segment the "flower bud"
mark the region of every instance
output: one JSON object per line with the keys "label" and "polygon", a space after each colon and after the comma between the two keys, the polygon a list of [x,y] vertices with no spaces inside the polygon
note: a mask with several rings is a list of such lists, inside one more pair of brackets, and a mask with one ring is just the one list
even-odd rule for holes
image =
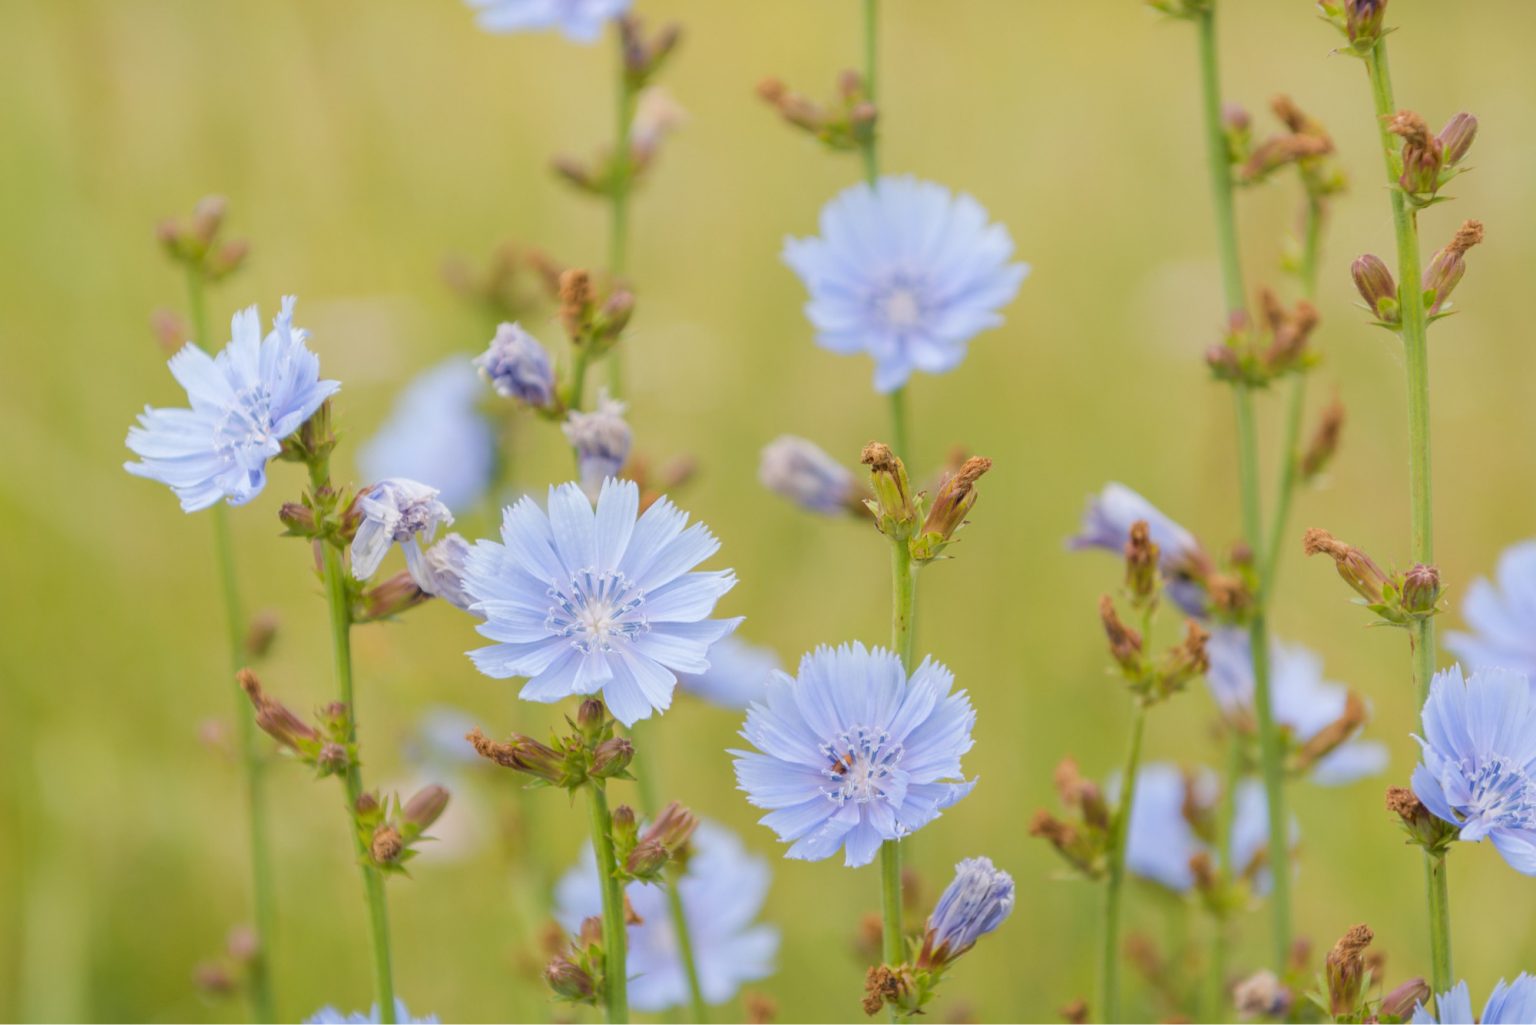
{"label": "flower bud", "polygon": [[308,746],[313,752],[313,745],[320,740],[319,732],[278,701],[264,692],[256,675],[250,669],[241,669],[236,675],[237,681],[254,707],[257,726],[280,743],[297,752]]}
{"label": "flower bud", "polygon": [[857,490],[852,473],[808,439],[783,434],[763,449],[759,469],[759,480],[766,488],[809,511],[830,515],[860,510]]}
{"label": "flower bud", "polygon": [[194,208],[189,227],[189,235],[205,249],[212,243],[222,225],[227,212],[228,203],[224,196],[210,195],[200,200]]}
{"label": "flower bud", "polygon": [[674,854],[691,838],[699,823],[697,817],[686,807],[676,801],[670,801],[643,834],[642,841],[651,840],[657,842]]}
{"label": "flower bud", "polygon": [[1338,573],[1355,591],[1373,605],[1384,602],[1384,588],[1391,580],[1372,559],[1363,551],[1340,541],[1324,530],[1312,527],[1304,534],[1304,551],[1306,555],[1326,554],[1334,559]]}
{"label": "flower bud", "polygon": [[591,950],[600,948],[603,940],[603,923],[600,916],[587,916],[580,924],[576,942],[582,949]]}
{"label": "flower bud", "polygon": [[1362,997],[1366,969],[1364,952],[1373,939],[1373,932],[1364,923],[1351,927],[1338,941],[1325,958],[1325,972],[1330,1012],[1335,1018],[1353,1015],[1358,1008]]}
{"label": "flower bud", "polygon": [[1422,285],[1425,292],[1433,294],[1427,312],[1432,316],[1439,313],[1465,273],[1465,253],[1483,240],[1483,226],[1480,222],[1468,220],[1460,227],[1449,244],[1436,252],[1422,276]]}
{"label": "flower bud", "polygon": [[631,846],[636,840],[638,836],[638,824],[636,815],[633,809],[627,805],[620,805],[613,810],[611,816],[612,832],[616,846],[625,847]]}
{"label": "flower bud", "polygon": [[1366,254],[1357,258],[1351,265],[1351,274],[1358,292],[1376,317],[1386,324],[1396,324],[1399,319],[1398,295],[1396,283],[1386,264],[1378,257],[1372,254]]}
{"label": "flower bud", "polygon": [[1010,916],[1015,904],[1015,888],[1013,879],[1007,872],[997,869],[989,858],[979,857],[962,860],[956,866],[955,877],[944,891],[926,922],[922,944],[917,960],[917,967],[940,970],[970,949],[983,936],[994,931]]}
{"label": "flower bud", "polygon": [[1418,563],[1411,567],[1403,577],[1402,600],[1404,609],[1411,613],[1433,613],[1436,609],[1441,591],[1440,577],[1436,567]]}
{"label": "flower bud", "polygon": [[1431,851],[1442,850],[1459,835],[1457,827],[1434,816],[1411,789],[1393,786],[1387,789],[1385,799],[1386,808],[1398,817],[1412,842]]}
{"label": "flower bud", "polygon": [[1126,565],[1126,587],[1137,603],[1142,606],[1155,599],[1160,579],[1158,546],[1151,540],[1149,524],[1144,520],[1137,520],[1132,526],[1124,550]]}
{"label": "flower bud", "polygon": [[1388,131],[1404,139],[1401,154],[1402,172],[1399,178],[1399,184],[1403,191],[1420,204],[1433,197],[1440,184],[1440,174],[1444,163],[1443,148],[1439,140],[1429,134],[1427,126],[1422,117],[1415,112],[1404,110],[1394,115],[1387,125]]}
{"label": "flower bud", "polygon": [[279,518],[289,536],[310,537],[316,536],[317,524],[313,510],[306,505],[296,502],[284,502],[279,511]]}
{"label": "flower bud", "polygon": [[316,758],[316,765],[322,775],[338,775],[348,770],[350,760],[345,746],[335,742],[326,742],[321,746]]}
{"label": "flower bud", "polygon": [[578,706],[575,725],[583,737],[590,745],[600,740],[607,725],[607,715],[605,706],[599,698],[587,697]]}
{"label": "flower bud", "polygon": [[420,588],[409,570],[403,570],[362,593],[359,622],[371,622],[391,618],[424,603],[432,596]]}
{"label": "flower bud", "polygon": [[280,621],[275,612],[265,611],[255,616],[250,622],[242,645],[248,658],[259,661],[268,654],[276,638]]}
{"label": "flower bud", "polygon": [[560,321],[573,344],[582,344],[587,340],[588,326],[592,313],[593,295],[589,272],[583,269],[569,268],[561,273],[559,281]]}
{"label": "flower bud", "polygon": [[1143,640],[1139,632],[1123,623],[1109,595],[1103,595],[1099,605],[1101,622],[1104,628],[1112,657],[1128,676],[1139,676],[1143,670],[1142,657]]}
{"label": "flower bud", "polygon": [[1476,136],[1478,128],[1478,120],[1473,114],[1462,112],[1455,115],[1445,126],[1437,137],[1442,147],[1444,161],[1447,166],[1456,166],[1466,156]]}
{"label": "flower bud", "polygon": [[1344,0],[1343,5],[1346,31],[1349,39],[1363,50],[1369,48],[1381,35],[1387,0]]}
{"label": "flower bud", "polygon": [[590,413],[572,410],[562,426],[563,433],[576,451],[582,487],[589,497],[596,499],[605,478],[618,477],[629,456],[633,441],[633,433],[623,417],[627,404],[611,399],[605,392],[600,395],[596,409]]}
{"label": "flower bud", "polygon": [[656,840],[640,839],[628,856],[625,863],[625,870],[634,877],[646,880],[654,879],[672,858],[668,848]]}
{"label": "flower bud", "polygon": [[992,467],[992,460],[982,457],[970,457],[952,474],[945,479],[939,488],[918,535],[912,543],[912,557],[922,563],[937,557],[952,539],[955,532],[966,522],[965,518],[977,500],[978,494],[974,486],[976,481]]}
{"label": "flower bud", "polygon": [[599,309],[596,319],[595,332],[598,339],[606,343],[602,347],[605,351],[616,340],[628,324],[633,314],[635,306],[635,298],[632,292],[621,289],[612,293]]}
{"label": "flower bud", "polygon": [[586,1003],[592,1001],[595,995],[594,981],[588,972],[566,958],[558,957],[549,962],[544,973],[546,981],[554,993],[562,999],[580,1003]]}
{"label": "flower bud", "polygon": [[478,728],[466,735],[478,754],[503,766],[527,774],[544,783],[569,788],[580,785],[586,778],[579,768],[572,766],[564,753],[525,736],[515,735],[505,744],[493,742],[484,736]]}
{"label": "flower bud", "polygon": [[1336,397],[1323,411],[1317,426],[1301,459],[1299,467],[1300,475],[1304,482],[1311,482],[1327,467],[1337,450],[1346,416],[1346,411],[1341,401]]}
{"label": "flower bud", "polygon": [[498,395],[516,400],[536,409],[548,409],[555,401],[555,376],[548,353],[540,343],[517,323],[501,323],[486,351],[472,361],[474,365]]}
{"label": "flower bud", "polygon": [[630,740],[622,737],[613,737],[598,744],[593,753],[591,775],[597,778],[604,779],[623,776],[634,755],[634,749]]}
{"label": "flower bud", "polygon": [[1210,669],[1206,645],[1210,635],[1195,620],[1187,620],[1186,625],[1186,634],[1182,643],[1166,651],[1158,671],[1160,693],[1165,696],[1180,690],[1190,681],[1204,675]]}
{"label": "flower bud", "polygon": [[249,241],[242,239],[236,239],[225,243],[213,251],[206,259],[206,273],[209,281],[219,281],[239,270],[243,265],[250,251]]}
{"label": "flower bud", "polygon": [[377,792],[370,791],[360,794],[354,803],[354,812],[359,818],[366,819],[378,814],[382,808]]}
{"label": "flower bud", "polygon": [[370,854],[375,863],[382,865],[390,865],[396,863],[405,849],[401,834],[393,825],[383,824],[374,831],[370,846]]}
{"label": "flower bud", "polygon": [[1401,984],[1389,992],[1383,997],[1379,1010],[1380,1017],[1406,1021],[1413,1017],[1415,1010],[1421,1005],[1429,1003],[1432,993],[1430,985],[1422,977],[1415,977]]}
{"label": "flower bud", "polygon": [[450,793],[447,788],[433,784],[425,787],[418,791],[407,801],[402,814],[405,822],[419,831],[423,831],[431,827],[440,817],[446,809],[450,800]]}
{"label": "flower bud", "polygon": [[861,456],[861,463],[869,467],[871,483],[875,498],[867,504],[876,517],[878,529],[890,536],[901,541],[908,538],[917,525],[917,511],[912,500],[907,472],[901,459],[884,443],[872,442],[865,446]]}

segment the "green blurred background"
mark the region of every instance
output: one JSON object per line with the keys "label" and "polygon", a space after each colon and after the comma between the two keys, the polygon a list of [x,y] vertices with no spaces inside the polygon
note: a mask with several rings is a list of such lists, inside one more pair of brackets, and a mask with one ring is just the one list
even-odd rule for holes
{"label": "green blurred background", "polygon": [[[152,225],[213,191],[230,197],[232,231],[254,241],[249,270],[213,293],[212,318],[295,291],[352,444],[369,435],[410,373],[485,345],[488,327],[438,279],[446,253],[481,257],[509,237],[594,265],[605,253],[605,210],[564,188],[546,169],[553,152],[586,152],[610,134],[613,51],[546,36],[491,37],[460,3],[12,0],[0,7],[0,331],[0,524],[5,592],[0,652],[0,1018],[224,1020],[245,1009],[198,996],[190,976],[248,910],[240,781],[233,760],[200,737],[232,711],[206,517],[181,515],[167,490],[123,473],[125,430],[143,404],[180,401],[147,324],[154,307],[182,307],[181,281],[155,248]],[[888,1],[882,33],[885,164],[973,193],[1008,227],[1033,270],[1001,329],[979,337],[962,369],[910,389],[917,462],[932,468],[955,443],[997,460],[957,559],[923,574],[918,647],[948,662],[976,701],[975,794],[918,837],[912,860],[936,889],[958,857],[986,852],[1019,880],[1018,913],[954,972],[937,1013],[965,1004],[983,1019],[1041,1018],[1090,988],[1098,890],[1059,879],[1055,854],[1024,830],[1033,808],[1051,804],[1050,767],[1070,752],[1094,775],[1117,765],[1129,716],[1105,663],[1094,602],[1119,576],[1112,559],[1063,551],[1087,494],[1111,478],[1131,483],[1219,549],[1237,535],[1231,404],[1199,359],[1222,323],[1199,130],[1192,32],[1131,2]],[[635,204],[632,267],[641,302],[627,352],[634,425],[646,453],[696,455],[704,471],[679,501],[714,528],[742,582],[722,606],[790,662],[814,644],[886,636],[886,549],[867,528],[804,516],[756,484],[758,450],[781,431],[807,435],[848,460],[887,424],[866,363],[819,351],[800,313],[803,289],[777,258],[784,234],[813,232],[818,207],[859,170],[786,129],[752,94],[770,72],[818,96],[859,53],[859,6],[847,0],[638,0],[642,15],[684,22],[688,40],[663,79],[691,115]],[[1396,0],[1389,16],[1398,99],[1438,124],[1466,108],[1484,125],[1455,204],[1423,215],[1426,253],[1470,215],[1488,223],[1452,318],[1433,330],[1437,542],[1452,605],[1506,544],[1536,532],[1536,351],[1529,343],[1529,270],[1535,264],[1536,6]],[[1336,389],[1350,408],[1344,447],[1324,487],[1298,499],[1295,529],[1320,524],[1392,561],[1407,554],[1403,368],[1395,342],[1354,308],[1347,261],[1367,249],[1390,255],[1391,234],[1364,73],[1302,2],[1223,5],[1225,90],[1270,131],[1266,99],[1283,90],[1331,127],[1351,182],[1326,241],[1314,407]],[[1415,753],[1404,640],[1366,627],[1328,568],[1287,552],[1273,618],[1279,634],[1325,652],[1329,674],[1368,695],[1395,757],[1390,777],[1335,790],[1292,788],[1303,837],[1297,928],[1324,947],[1352,922],[1372,923],[1393,979],[1427,971],[1420,864],[1380,805],[1384,784],[1405,781]],[[474,1021],[550,1013],[525,977],[517,915],[531,907],[507,870],[511,780],[476,772],[459,779],[459,827],[483,839],[428,852],[391,892],[399,989],[413,1008]],[[664,719],[665,743],[645,751],[668,792],[740,830],[777,868],[768,915],[784,932],[779,974],[763,985],[789,1020],[854,1018],[864,969],[851,948],[859,917],[876,907],[876,872],[787,861],[736,791],[725,754],[740,718],[684,699]],[[271,773],[281,907],[274,968],[284,1016],[370,1001],[362,904],[334,788],[285,763]],[[431,704],[460,705],[491,731],[540,731],[548,710],[515,701],[515,684],[482,678],[461,654],[476,642],[467,616],[432,607],[355,634],[364,744],[372,782],[407,784],[415,775],[401,744]],[[302,487],[294,467],[278,466],[264,495],[233,515],[247,604],[282,616],[267,683],[301,708],[330,695],[324,610],[300,545],[277,537],[276,507]],[[1455,851],[1451,882],[1457,962],[1479,1001],[1495,979],[1536,967],[1536,890],[1484,845]],[[1283,282],[1276,263],[1300,199],[1293,176],[1238,198],[1249,281]],[[1201,687],[1154,713],[1149,756],[1215,759],[1212,702]],[[563,869],[579,848],[583,818],[541,793],[535,844]],[[537,487],[567,469],[558,438],[531,420],[517,444],[519,481]],[[1256,965],[1267,933],[1263,911],[1243,918],[1236,967]],[[1137,890],[1131,920],[1161,930],[1160,904]],[[1128,1004],[1146,1016],[1167,1011],[1139,988]],[[1279,402],[1261,402],[1271,453]],[[459,524],[473,538],[490,530],[483,513]]]}

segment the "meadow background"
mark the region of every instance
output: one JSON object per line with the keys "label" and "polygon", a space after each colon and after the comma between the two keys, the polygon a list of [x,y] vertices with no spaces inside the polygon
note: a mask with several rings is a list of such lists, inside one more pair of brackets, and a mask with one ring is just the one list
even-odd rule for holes
{"label": "meadow background", "polygon": [[[124,474],[124,432],[142,405],[179,399],[147,323],[155,306],[182,307],[182,282],[154,245],[152,225],[213,191],[230,197],[230,230],[255,244],[248,270],[212,293],[212,319],[295,292],[354,452],[416,369],[484,347],[490,327],[440,282],[440,261],[516,238],[577,264],[602,262],[606,212],[553,179],[549,155],[586,152],[610,134],[612,51],[547,36],[490,37],[457,0],[204,3],[191,0],[12,0],[0,7],[0,537],[0,1019],[220,1020],[246,1012],[196,993],[191,971],[248,911],[241,785],[234,762],[199,737],[232,710],[207,522],[180,513],[167,489]],[[1063,551],[1088,492],[1118,478],[1221,549],[1238,534],[1230,400],[1200,360],[1222,323],[1197,109],[1193,32],[1130,3],[888,2],[882,30],[884,163],[976,195],[1035,267],[1001,329],[979,337],[961,370],[910,388],[917,468],[930,469],[957,443],[996,460],[957,558],[923,574],[918,647],[946,661],[977,703],[976,792],[917,838],[911,860],[937,889],[958,857],[987,853],[1019,881],[1018,913],[954,972],[939,1008],[963,1002],[983,1019],[1041,1018],[1090,987],[1099,890],[1059,879],[1056,854],[1024,829],[1034,807],[1054,804],[1049,770],[1069,752],[1096,776],[1119,764],[1128,715],[1105,661],[1094,601],[1119,580],[1113,559]],[[849,461],[888,425],[866,363],[818,350],[800,313],[803,289],[777,256],[786,233],[811,234],[820,205],[860,171],[785,128],[752,92],[763,74],[818,95],[859,55],[857,4],[827,0],[637,0],[642,16],[683,21],[688,39],[662,78],[693,118],[669,144],[634,207],[632,267],[640,304],[626,352],[638,448],[657,456],[692,453],[704,470],[678,500],[714,529],[741,581],[721,610],[749,617],[741,635],[794,659],[814,644],[887,635],[886,547],[864,526],[809,518],[757,485],[758,450],[781,431],[807,435]],[[1426,254],[1468,216],[1488,225],[1452,317],[1432,331],[1437,547],[1452,606],[1505,545],[1536,533],[1536,418],[1529,273],[1536,260],[1535,5],[1393,0],[1392,62],[1400,100],[1436,125],[1465,108],[1483,127],[1455,204],[1423,215]],[[1392,245],[1364,74],[1306,2],[1222,5],[1224,88],[1269,132],[1268,97],[1284,90],[1331,128],[1353,189],[1337,202],[1323,264],[1314,409],[1336,388],[1350,409],[1344,444],[1323,488],[1298,498],[1294,532],[1315,524],[1399,561],[1407,548],[1404,393],[1398,345],[1355,310],[1348,260]],[[1403,636],[1368,628],[1328,566],[1303,563],[1299,542],[1283,557],[1275,631],[1324,653],[1329,674],[1368,695],[1394,758],[1390,776],[1339,789],[1291,788],[1303,840],[1296,927],[1323,948],[1355,921],[1373,925],[1393,979],[1428,971],[1419,862],[1380,803],[1417,757]],[[455,833],[390,886],[399,989],[414,1009],[472,1021],[551,1013],[521,967],[517,917],[533,906],[505,868],[513,780],[471,768],[458,777]],[[652,758],[665,791],[739,830],[777,869],[767,917],[784,932],[779,975],[762,985],[789,1020],[855,1017],[864,968],[851,949],[858,917],[877,906],[876,871],[788,861],[735,789],[727,756],[740,717],[680,698]],[[362,903],[334,787],[286,764],[271,773],[280,915],[274,970],[284,1016],[370,1001]],[[444,606],[355,632],[362,740],[372,782],[418,780],[404,743],[433,704],[461,706],[493,732],[540,732],[550,716],[471,667],[472,621]],[[298,708],[330,696],[325,613],[301,545],[277,537],[276,507],[302,487],[298,468],[280,463],[261,498],[233,516],[248,607],[278,610],[283,627],[264,678]],[[1483,846],[1458,848],[1450,864],[1457,966],[1477,993],[1536,964],[1536,889]],[[1282,282],[1276,260],[1300,199],[1294,177],[1238,197],[1249,282]],[[1216,759],[1213,704],[1201,685],[1153,714],[1148,756]],[[561,440],[531,419],[517,444],[518,481],[535,488],[568,471]],[[562,868],[577,854],[585,818],[538,793],[536,842]],[[1263,913],[1245,917],[1235,966],[1252,966],[1266,944]],[[1160,903],[1136,889],[1130,921],[1162,930]],[[460,518],[466,536],[486,536],[490,520],[480,511]],[[1279,400],[1261,401],[1271,454]],[[1128,1013],[1163,1013],[1134,987]]]}

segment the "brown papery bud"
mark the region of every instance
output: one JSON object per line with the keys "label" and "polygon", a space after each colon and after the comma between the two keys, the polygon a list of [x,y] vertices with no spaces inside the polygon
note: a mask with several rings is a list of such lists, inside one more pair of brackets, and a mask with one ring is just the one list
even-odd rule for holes
{"label": "brown papery bud", "polygon": [[573,268],[563,271],[560,277],[559,294],[560,306],[559,317],[568,336],[575,341],[583,338],[592,310],[593,297],[590,276],[587,270]]}
{"label": "brown papery bud", "polygon": [[1464,275],[1466,267],[1464,258],[1467,251],[1483,241],[1484,230],[1481,222],[1468,220],[1459,228],[1450,243],[1436,252],[1422,276],[1423,291],[1433,293],[1433,301],[1427,312],[1432,316],[1440,311]]}
{"label": "brown papery bud", "polygon": [[237,681],[255,709],[255,717],[258,727],[275,739],[291,749],[299,750],[301,743],[318,741],[321,734],[284,705],[264,692],[256,675],[248,668],[237,672]]}
{"label": "brown papery bud", "polygon": [[370,851],[373,860],[380,865],[392,864],[397,861],[404,850],[404,844],[400,833],[393,825],[385,824],[376,829],[371,840]]}
{"label": "brown papery bud", "polygon": [[1336,396],[1323,411],[1316,428],[1302,457],[1299,468],[1302,479],[1307,482],[1315,479],[1326,467],[1336,453],[1346,418],[1346,408]]}
{"label": "brown papery bud", "polygon": [[1141,603],[1149,600],[1155,595],[1159,581],[1159,547],[1151,540],[1149,525],[1145,520],[1139,520],[1132,524],[1124,551],[1126,566],[1126,587]]}
{"label": "brown papery bud", "polygon": [[1325,958],[1325,970],[1330,1010],[1335,1017],[1351,1015],[1357,1010],[1361,999],[1366,968],[1364,952],[1374,938],[1372,930],[1363,924],[1351,927],[1338,941]]}
{"label": "brown papery bud", "polygon": [[1132,673],[1140,672],[1143,640],[1139,632],[1123,623],[1109,595],[1103,595],[1099,604],[1100,618],[1108,641],[1110,653],[1116,662],[1125,670]]}
{"label": "brown papery bud", "polygon": [[1356,592],[1373,604],[1383,602],[1383,586],[1391,580],[1372,559],[1361,550],[1340,541],[1328,532],[1319,528],[1311,528],[1306,531],[1303,541],[1304,552],[1308,555],[1325,554],[1334,560],[1339,574]]}

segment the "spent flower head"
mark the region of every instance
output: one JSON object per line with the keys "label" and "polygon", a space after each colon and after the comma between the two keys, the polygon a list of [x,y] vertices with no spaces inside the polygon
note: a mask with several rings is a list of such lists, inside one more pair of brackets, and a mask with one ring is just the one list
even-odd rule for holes
{"label": "spent flower head", "polygon": [[582,487],[589,497],[595,499],[607,478],[617,477],[628,459],[633,441],[633,433],[623,416],[627,404],[609,397],[605,391],[600,397],[596,409],[588,413],[572,409],[561,429],[577,453]]}
{"label": "spent flower head", "polygon": [[439,527],[453,524],[453,514],[438,498],[438,489],[411,479],[392,478],[383,480],[364,489],[357,495],[356,508],[362,517],[351,544],[351,562],[353,575],[359,580],[367,580],[376,572],[392,544],[400,544],[413,579],[419,582],[429,577],[423,564],[422,539],[430,543]]}
{"label": "spent flower head", "polygon": [[861,511],[860,494],[853,473],[810,440],[790,435],[781,435],[763,449],[759,469],[759,480],[765,487],[809,511],[830,515]]}
{"label": "spent flower head", "polygon": [[517,323],[501,323],[486,351],[474,359],[473,364],[499,395],[522,402],[536,409],[547,409],[555,402],[556,388],[555,376],[549,355],[539,341]]}

